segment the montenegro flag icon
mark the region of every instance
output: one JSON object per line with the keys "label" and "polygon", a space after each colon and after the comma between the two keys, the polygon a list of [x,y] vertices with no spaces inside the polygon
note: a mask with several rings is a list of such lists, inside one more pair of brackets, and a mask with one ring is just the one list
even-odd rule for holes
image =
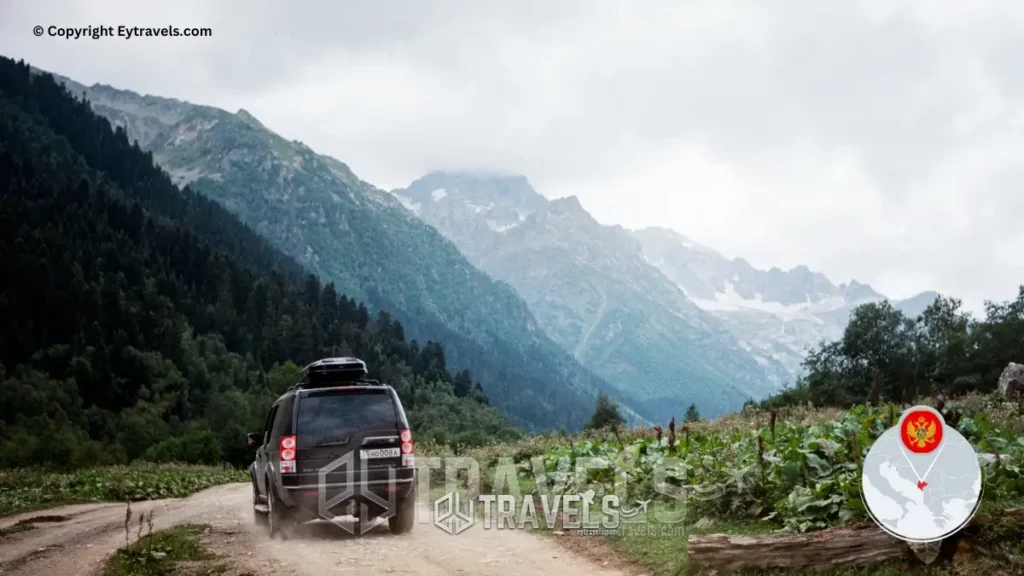
{"label": "montenegro flag icon", "polygon": [[922,454],[930,453],[941,444],[943,433],[943,424],[940,419],[935,413],[925,410],[918,410],[910,413],[904,420],[904,429],[901,435],[902,440],[907,449],[915,453]]}

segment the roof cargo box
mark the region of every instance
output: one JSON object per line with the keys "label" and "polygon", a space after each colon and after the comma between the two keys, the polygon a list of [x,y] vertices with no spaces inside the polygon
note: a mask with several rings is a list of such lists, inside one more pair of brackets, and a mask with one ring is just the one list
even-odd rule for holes
{"label": "roof cargo box", "polygon": [[315,388],[358,383],[366,379],[368,373],[365,362],[357,358],[351,357],[340,357],[336,358],[327,358],[319,360],[310,364],[303,369],[299,384],[304,388]]}

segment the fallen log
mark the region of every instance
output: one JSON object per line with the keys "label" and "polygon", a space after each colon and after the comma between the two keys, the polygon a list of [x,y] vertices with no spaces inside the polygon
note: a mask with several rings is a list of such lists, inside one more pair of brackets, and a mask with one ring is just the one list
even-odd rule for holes
{"label": "fallen log", "polygon": [[751,536],[719,534],[688,537],[688,553],[692,564],[725,570],[752,568],[839,567],[861,566],[906,558],[910,550],[905,543],[892,537],[871,523],[853,526],[841,527],[800,534],[781,533]]}
{"label": "fallen log", "polygon": [[[832,568],[866,566],[890,561],[905,560],[915,562],[909,544],[893,537],[871,522],[799,534],[789,533],[778,533],[762,535],[691,535],[688,539],[688,553],[692,565],[728,571],[751,568]],[[995,532],[1013,534],[1015,529],[1018,538],[1024,528],[1024,508],[996,514],[976,516],[967,527],[943,542],[941,560],[950,561],[960,540],[973,538]]]}

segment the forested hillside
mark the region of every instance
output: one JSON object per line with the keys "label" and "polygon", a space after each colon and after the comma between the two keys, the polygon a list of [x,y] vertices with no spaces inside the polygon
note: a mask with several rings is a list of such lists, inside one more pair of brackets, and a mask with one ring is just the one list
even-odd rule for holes
{"label": "forested hillside", "polygon": [[177,189],[150,157],[81,102],[75,100],[48,75],[32,76],[28,65],[0,58],[0,316],[4,320],[0,335],[0,466],[30,465],[74,466],[138,459],[246,463],[251,452],[243,446],[245,432],[258,429],[270,401],[294,381],[300,364],[325,355],[352,354],[366,359],[374,375],[393,384],[406,402],[418,439],[474,443],[519,435],[487,400],[468,372],[450,375],[441,345],[407,342],[402,325],[383,312],[372,318],[365,305],[338,293],[273,248],[219,205],[201,196]]}
{"label": "forested hillside", "polygon": [[1024,285],[1013,301],[987,303],[983,317],[974,317],[963,310],[960,300],[939,296],[916,318],[909,317],[886,301],[862,305],[855,309],[841,339],[824,344],[810,353],[804,364],[807,374],[792,388],[766,401],[765,406],[811,402],[817,405],[847,406],[867,401],[874,392],[876,377],[880,399],[891,401],[910,401],[932,392],[932,387],[948,395],[956,395],[974,391],[984,393],[995,391],[1000,375],[1010,362],[1024,363]]}

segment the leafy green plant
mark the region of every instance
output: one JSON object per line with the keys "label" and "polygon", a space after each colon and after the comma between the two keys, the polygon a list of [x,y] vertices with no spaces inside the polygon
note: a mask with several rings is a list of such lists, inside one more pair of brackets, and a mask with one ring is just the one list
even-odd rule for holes
{"label": "leafy green plant", "polygon": [[[492,489],[494,469],[502,456],[514,458],[524,487],[535,481],[534,462],[538,463],[543,487],[556,493],[610,492],[625,486],[627,497],[668,503],[683,498],[689,515],[761,522],[768,526],[802,532],[863,519],[866,515],[860,489],[862,460],[875,439],[893,424],[902,409],[886,405],[878,407],[858,406],[844,413],[825,410],[830,419],[817,418],[807,410],[791,421],[782,416],[772,427],[759,415],[748,414],[745,426],[737,416],[726,425],[712,423],[682,428],[674,445],[666,438],[638,430],[624,435],[586,435],[568,439],[555,436],[536,437],[517,444],[491,446],[466,452],[480,463],[485,490]],[[1024,457],[1024,439],[1011,427],[995,425],[983,412],[959,421],[959,429],[980,453],[1002,454],[1000,459],[982,463],[986,507],[1017,505],[1024,500],[1024,480],[1019,463]],[[589,457],[591,465],[605,463],[605,468],[577,468]]]}
{"label": "leafy green plant", "polygon": [[219,467],[170,464],[139,464],[131,466],[115,466],[85,469],[67,473],[59,473],[27,469],[17,469],[0,472],[0,515],[75,502],[104,501],[136,501],[186,497],[200,490],[224,483],[248,481],[248,475],[245,471],[223,466]]}

